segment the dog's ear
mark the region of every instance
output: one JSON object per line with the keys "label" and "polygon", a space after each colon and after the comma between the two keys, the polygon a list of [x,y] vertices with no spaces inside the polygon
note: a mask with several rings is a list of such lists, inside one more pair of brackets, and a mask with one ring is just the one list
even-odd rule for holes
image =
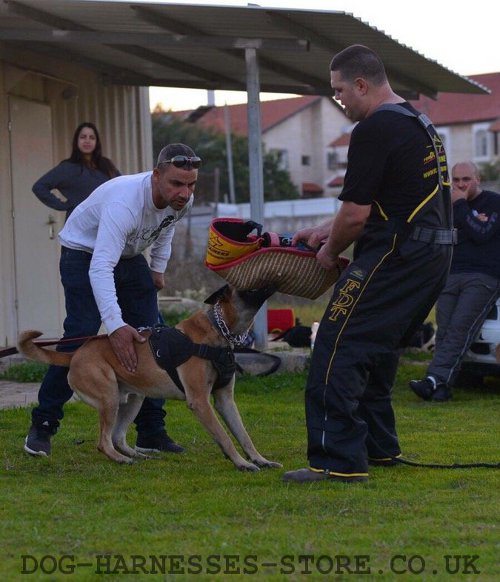
{"label": "dog's ear", "polygon": [[218,300],[226,295],[230,290],[230,286],[231,285],[227,284],[222,287],[210,295],[209,297],[205,299],[204,303],[211,305],[214,305]]}

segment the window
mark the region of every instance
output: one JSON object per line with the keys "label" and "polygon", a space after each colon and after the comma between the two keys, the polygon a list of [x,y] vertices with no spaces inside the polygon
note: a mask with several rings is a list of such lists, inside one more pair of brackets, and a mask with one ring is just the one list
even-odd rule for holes
{"label": "window", "polygon": [[328,152],[327,155],[327,166],[329,170],[333,170],[337,169],[338,161],[338,156],[337,152],[333,151],[334,152]]}
{"label": "window", "polygon": [[474,161],[482,162],[487,161],[492,156],[493,148],[493,134],[489,131],[490,123],[481,123],[473,125],[473,137]]}
{"label": "window", "polygon": [[303,166],[310,166],[311,164],[311,160],[310,156],[306,155],[303,155],[301,159],[301,162]]}
{"label": "window", "polygon": [[488,153],[488,135],[486,130],[478,130],[475,135],[475,157],[480,158],[487,157]]}
{"label": "window", "polygon": [[281,170],[289,170],[289,155],[287,150],[272,149],[271,151],[274,155],[276,157],[278,169]]}

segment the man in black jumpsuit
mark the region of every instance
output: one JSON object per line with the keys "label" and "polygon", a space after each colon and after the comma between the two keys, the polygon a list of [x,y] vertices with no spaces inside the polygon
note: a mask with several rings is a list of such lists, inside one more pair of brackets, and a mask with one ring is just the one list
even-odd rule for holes
{"label": "man in black jumpsuit", "polygon": [[445,283],[450,263],[454,233],[451,224],[451,208],[446,156],[441,142],[430,122],[390,89],[382,60],[373,51],[360,45],[352,45],[336,55],[331,62],[331,85],[352,121],[360,121],[352,132],[344,187],[341,195],[342,207],[334,218],[316,227],[300,230],[294,235],[293,244],[303,241],[315,247],[324,242],[316,257],[324,268],[333,268],[341,252],[355,241],[353,261],[339,278],[317,333],[306,389],[306,413],[309,467],[285,473],[283,480],[301,483],[327,479],[348,482],[368,480],[368,464],[391,464],[400,453],[391,399],[400,348],[427,316]]}

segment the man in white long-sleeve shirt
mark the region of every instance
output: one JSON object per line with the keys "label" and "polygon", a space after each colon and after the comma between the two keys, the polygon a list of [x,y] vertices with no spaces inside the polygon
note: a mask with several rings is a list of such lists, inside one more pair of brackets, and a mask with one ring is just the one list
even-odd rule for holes
{"label": "man in white long-sleeve shirt", "polygon": [[[103,322],[118,360],[130,371],[134,371],[137,363],[134,341],[145,341],[135,328],[155,325],[158,320],[157,291],[164,287],[164,274],[170,254],[175,225],[191,207],[201,159],[185,144],[171,144],[163,148],[153,171],[118,177],[101,185],[73,211],[59,235],[61,246],[60,274],[65,294],[67,316],[64,323],[64,339],[79,338],[96,334]],[[63,405],[73,396],[67,381],[67,369],[51,365],[40,387],[38,398],[39,404],[32,412],[32,425],[23,448],[31,455],[48,456],[51,450],[51,437],[56,433],[63,415]],[[180,452],[184,450],[166,434],[164,419],[163,400],[146,398],[136,419],[137,433],[137,448],[142,451],[157,451]],[[71,352],[80,344],[76,340],[74,344],[60,344],[57,349]],[[151,246],[149,266],[142,253]]]}

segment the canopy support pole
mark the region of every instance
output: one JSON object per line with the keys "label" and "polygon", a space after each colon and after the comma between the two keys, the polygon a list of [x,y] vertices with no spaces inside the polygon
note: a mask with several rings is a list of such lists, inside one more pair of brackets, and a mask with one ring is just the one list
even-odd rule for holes
{"label": "canopy support pole", "polygon": [[[261,128],[260,97],[260,85],[257,52],[256,48],[246,48],[245,53],[246,64],[248,135],[250,206],[251,219],[260,224],[264,225],[264,191]],[[254,323],[255,347],[260,350],[267,348],[267,301],[256,315]]]}

